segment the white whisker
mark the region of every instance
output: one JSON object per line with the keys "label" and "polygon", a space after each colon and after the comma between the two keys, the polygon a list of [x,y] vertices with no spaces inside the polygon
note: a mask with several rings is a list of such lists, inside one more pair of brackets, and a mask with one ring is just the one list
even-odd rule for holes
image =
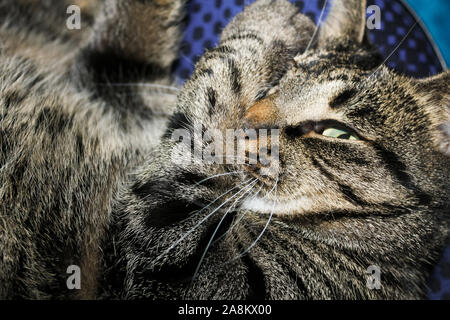
{"label": "white whisker", "polygon": [[220,174],[218,174],[208,178],[204,179],[200,181],[195,184],[196,185],[202,184],[204,182],[212,179],[218,177],[230,175],[236,174],[240,174],[244,172],[242,171],[233,171],[235,172],[231,172]]}
{"label": "white whisker", "polygon": [[368,81],[374,74],[378,72],[381,68],[391,57],[400,47],[418,23],[417,20],[405,35],[399,43],[394,49],[386,58],[380,65],[364,82]]}
{"label": "white whisker", "polygon": [[189,58],[182,54],[179,55],[188,62],[189,62],[191,66],[195,68],[195,65]]}
{"label": "white whisker", "polygon": [[322,21],[323,17],[323,15],[327,6],[327,4],[328,0],[325,0],[324,5],[322,9],[321,13],[319,17],[319,19],[314,32],[304,52],[306,52],[309,50],[317,35],[318,30],[319,32],[320,25]]}
{"label": "white whisker", "polygon": [[269,192],[271,193],[275,188],[275,201],[274,201],[272,210],[268,220],[266,224],[261,232],[258,236],[256,240],[245,250],[236,257],[228,261],[227,263],[229,263],[243,256],[253,248],[259,241],[265,232],[272,219],[274,213],[275,205],[275,204],[277,201],[276,196],[277,198],[277,192],[278,176],[274,186],[274,188]]}
{"label": "white whisker", "polygon": [[[240,192],[236,193],[231,197],[220,205],[220,206],[215,209],[192,228],[187,232],[179,239],[172,244],[171,246],[158,256],[154,259],[154,262],[158,260],[165,255],[182,241],[194,231],[199,227],[216,212],[227,203],[233,199],[233,198]],[[221,195],[212,202],[205,207],[200,210],[199,212],[203,211],[209,207],[219,199],[233,190],[237,188],[246,183],[250,182],[253,179],[249,179],[229,190],[223,194]]]}
{"label": "white whisker", "polygon": [[195,279],[198,273],[202,263],[213,241],[213,240],[217,233],[221,225],[228,214],[231,210],[241,198],[245,196],[248,192],[250,192],[252,188],[258,181],[259,180],[255,179],[254,180],[244,187],[237,193],[239,193],[243,191],[248,188],[241,196],[239,196],[227,210],[219,222],[208,243],[205,250],[204,251],[196,268],[193,276],[191,281],[191,285],[192,283]]}
{"label": "white whisker", "polygon": [[116,87],[147,87],[152,88],[169,90],[176,91],[180,91],[180,89],[176,87],[167,85],[148,83],[109,83],[111,84],[103,83],[99,83],[100,85]]}
{"label": "white whisker", "polygon": [[[245,216],[250,210],[245,210],[243,214],[238,218],[228,230],[213,242],[213,244],[214,244],[222,239],[236,227],[239,223]],[[255,199],[258,195],[262,189],[264,185],[261,185],[261,186],[257,192],[252,196],[251,195],[250,199]]]}

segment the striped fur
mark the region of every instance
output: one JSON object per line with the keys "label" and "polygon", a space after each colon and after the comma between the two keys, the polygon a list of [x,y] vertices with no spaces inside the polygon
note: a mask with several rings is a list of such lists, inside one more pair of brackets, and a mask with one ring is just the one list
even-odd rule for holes
{"label": "striped fur", "polygon": [[[448,144],[449,73],[425,80],[408,79],[383,66],[379,55],[356,30],[364,30],[359,0],[346,7],[336,0],[330,19],[315,39],[315,25],[286,0],[258,0],[240,14],[224,29],[220,44],[202,55],[192,76],[178,94],[174,111],[169,98],[157,91],[133,87],[117,88],[113,83],[146,82],[164,88],[171,84],[169,71],[177,50],[182,1],[108,0],[92,26],[95,34],[82,40],[76,37],[65,41],[44,40],[47,46],[60,48],[64,63],[53,66],[24,52],[4,48],[0,57],[1,92],[0,219],[1,278],[0,297],[13,298],[283,299],[412,299],[425,298],[427,277],[442,248],[447,232],[450,167]],[[262,176],[260,166],[208,164],[197,160],[181,165],[172,158],[176,143],[170,139],[173,130],[185,128],[191,133],[199,122],[205,129],[279,128],[279,175]],[[310,129],[322,123],[341,124],[357,132],[361,140],[353,141],[324,137]],[[74,293],[65,288],[65,270],[70,263],[82,266],[82,290]],[[370,290],[366,284],[368,266],[378,265],[382,273],[381,290]],[[25,35],[8,25],[0,31],[11,36]],[[67,56],[67,47],[80,46],[73,55]]]}

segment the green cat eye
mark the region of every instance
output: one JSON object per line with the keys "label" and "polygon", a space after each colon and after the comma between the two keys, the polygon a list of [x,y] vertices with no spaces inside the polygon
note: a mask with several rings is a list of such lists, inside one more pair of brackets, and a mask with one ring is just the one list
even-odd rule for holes
{"label": "green cat eye", "polygon": [[345,130],[333,128],[328,128],[323,131],[322,134],[324,136],[341,139],[354,140],[360,140],[357,136],[350,132]]}

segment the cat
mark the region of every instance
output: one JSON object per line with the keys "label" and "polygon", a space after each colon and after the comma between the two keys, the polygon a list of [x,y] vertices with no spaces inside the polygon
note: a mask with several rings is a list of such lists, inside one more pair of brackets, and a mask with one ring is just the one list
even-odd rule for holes
{"label": "cat", "polygon": [[[191,78],[178,90],[170,73],[179,48],[184,0],[108,0],[103,3],[92,25],[77,35],[54,36],[48,29],[15,26],[13,18],[0,29],[3,41],[0,56],[0,146],[0,253],[0,298],[53,299],[414,299],[426,298],[426,281],[448,235],[450,146],[449,72],[425,79],[410,79],[384,66],[382,58],[368,40],[365,25],[365,0],[336,0],[320,29],[286,0],[259,0],[244,9],[223,31],[219,45],[202,55]],[[245,137],[245,159],[251,160],[251,145],[266,146],[266,152],[257,149],[259,163],[209,163],[187,152],[191,144],[205,146],[205,141],[195,132],[198,126],[201,134],[210,131],[267,129],[271,136]],[[66,284],[70,264],[81,267],[81,290],[69,290]],[[378,270],[382,276],[375,288],[367,284],[368,270]],[[187,144],[179,143],[177,133],[186,131],[194,140]],[[4,6],[26,9],[22,2],[3,1]],[[215,147],[223,143],[210,136],[208,143]],[[18,36],[25,45],[12,45]]]}

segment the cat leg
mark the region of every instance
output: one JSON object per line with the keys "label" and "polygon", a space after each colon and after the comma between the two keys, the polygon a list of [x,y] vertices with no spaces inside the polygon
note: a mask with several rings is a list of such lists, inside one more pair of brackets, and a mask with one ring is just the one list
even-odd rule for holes
{"label": "cat leg", "polygon": [[[164,91],[168,95],[175,96],[176,89],[167,87],[173,83],[171,75],[172,67],[177,57],[181,33],[181,23],[183,16],[184,0],[105,0],[96,20],[90,40],[86,47],[81,50],[74,64],[74,80],[85,88],[93,89],[97,96],[120,109],[133,109],[133,105],[146,105],[147,100],[157,99],[162,102],[153,102],[149,109],[157,109],[163,104],[167,104],[160,93],[156,97],[142,98],[142,90],[145,94]],[[157,84],[151,87],[150,83]]]}
{"label": "cat leg", "polygon": [[128,0],[107,0],[104,4],[102,11],[95,24],[93,36],[88,48],[97,54],[112,55],[120,59],[153,66],[168,73],[170,67],[176,58],[181,31],[179,27],[182,17],[183,1],[157,0],[150,1]]}
{"label": "cat leg", "polygon": [[[80,91],[87,92],[103,107],[98,112],[112,124],[98,126],[104,137],[116,135],[121,139],[102,139],[101,143],[117,153],[129,157],[128,166],[135,165],[152,146],[158,143],[175,102],[178,89],[174,87],[171,74],[172,65],[177,58],[181,32],[180,25],[183,14],[184,0],[165,1],[161,0],[105,0],[95,23],[91,37],[86,47],[82,48],[73,64],[72,77]],[[103,241],[102,252],[109,252],[103,256],[103,262],[108,266],[116,265],[119,257],[115,255],[116,247],[110,248],[114,243],[115,232],[111,231],[104,234],[109,238]],[[91,267],[92,246],[93,241],[86,241],[81,259],[83,270],[96,269]],[[103,279],[116,278],[117,274],[103,270],[101,274]],[[83,273],[83,283],[92,283],[96,273],[92,272],[94,276]],[[115,229],[118,224],[114,222],[115,216],[111,216],[108,227]],[[110,294],[98,289],[101,294]],[[109,288],[108,280],[105,287]]]}

